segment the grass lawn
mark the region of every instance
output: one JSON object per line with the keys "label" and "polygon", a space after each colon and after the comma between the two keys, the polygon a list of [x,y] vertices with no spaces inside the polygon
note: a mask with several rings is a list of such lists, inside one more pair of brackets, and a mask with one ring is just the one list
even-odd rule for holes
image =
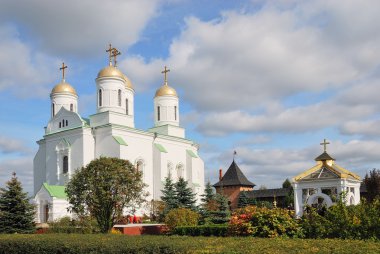
{"label": "grass lawn", "polygon": [[240,238],[234,237],[198,237],[176,236],[137,236],[90,234],[53,234],[31,235],[0,235],[0,253],[47,253],[51,254],[56,253],[261,253],[288,253],[380,253],[380,242],[372,241],[345,240],[327,239],[323,240],[299,239],[282,239],[278,238],[274,239],[245,237]]}

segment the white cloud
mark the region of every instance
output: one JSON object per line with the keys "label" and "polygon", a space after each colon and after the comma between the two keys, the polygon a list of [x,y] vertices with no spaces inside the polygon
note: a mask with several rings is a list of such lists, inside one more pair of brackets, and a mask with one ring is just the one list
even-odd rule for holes
{"label": "white cloud", "polygon": [[53,71],[53,66],[58,66],[58,63],[46,55],[32,50],[29,46],[20,39],[20,35],[14,27],[10,26],[4,26],[0,25],[0,35],[1,39],[0,44],[0,60],[2,63],[0,67],[0,90],[9,90],[18,97],[39,97],[46,96],[49,90],[48,83],[52,82],[54,79],[56,71]]}
{"label": "white cloud", "polygon": [[22,157],[11,159],[5,159],[0,162],[0,186],[4,187],[6,184],[6,182],[10,180],[14,171],[19,180],[22,184],[23,188],[25,192],[29,192],[30,197],[33,195],[33,158],[29,156],[24,156],[26,157]]}
{"label": "white cloud", "polygon": [[[136,58],[129,60],[131,63],[139,59],[135,65],[137,80],[141,80],[155,68],[156,78],[159,73],[157,63],[165,62],[172,68],[171,83],[184,90],[184,97],[200,109],[219,111],[256,108],[268,100],[278,100],[290,95],[304,91],[317,92],[327,89],[343,87],[348,82],[364,77],[377,65],[377,60],[380,56],[380,37],[376,31],[380,22],[380,17],[372,11],[378,3],[373,1],[373,5],[351,2],[343,9],[339,3],[324,2],[320,4],[315,2],[294,4],[284,8],[271,3],[255,13],[224,12],[220,19],[205,22],[193,17],[186,18],[186,27],[178,38],[173,41],[170,48],[170,56],[164,60],[154,59],[149,62]],[[363,9],[363,14],[350,15],[357,9]],[[348,22],[356,24],[351,26]]]}
{"label": "white cloud", "polygon": [[34,1],[22,0],[18,1],[4,0],[0,12],[0,20],[7,21],[11,20],[16,22],[28,34],[32,34],[34,38],[31,38],[44,49],[50,53],[81,56],[96,55],[100,55],[102,50],[111,41],[116,47],[128,47],[137,41],[142,30],[150,19],[155,15],[158,1],[154,0],[119,0],[99,1],[88,0],[76,1],[72,0],[62,1]]}
{"label": "white cloud", "polygon": [[362,135],[368,137],[373,137],[375,138],[380,136],[380,120],[371,120],[367,121],[350,121],[343,124],[340,129],[341,133],[347,135]]}
{"label": "white cloud", "polygon": [[24,142],[20,140],[11,138],[5,136],[1,136],[0,134],[0,153],[6,153],[4,154],[15,153],[26,153],[30,152],[30,149],[29,148],[25,146]]}

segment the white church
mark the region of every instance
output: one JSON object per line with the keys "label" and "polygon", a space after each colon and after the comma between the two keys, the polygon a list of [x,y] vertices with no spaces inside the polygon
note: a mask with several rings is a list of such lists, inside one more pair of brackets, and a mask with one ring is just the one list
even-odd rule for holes
{"label": "white church", "polygon": [[116,56],[121,53],[110,45],[109,51],[109,65],[100,70],[95,80],[97,99],[96,103],[97,107],[96,113],[84,119],[78,112],[78,95],[74,87],[65,81],[64,75],[66,66],[62,65],[62,81],[53,88],[50,95],[51,101],[51,117],[45,128],[45,134],[41,140],[37,141],[39,148],[34,160],[34,201],[37,207],[37,216],[36,223],[56,220],[64,216],[73,216],[67,212],[68,203],[66,199],[65,185],[78,168],[85,166],[92,160],[101,156],[116,157],[128,160],[143,172],[143,181],[149,186],[145,189],[150,193],[146,200],[159,200],[162,195],[163,183],[169,172],[175,181],[181,176],[187,181],[199,198],[204,189],[204,164],[198,153],[199,147],[195,142],[185,138],[185,129],[180,126],[179,117],[179,99],[175,89],[168,85],[167,74],[168,70],[165,66],[163,85],[157,89],[153,100],[154,118],[154,126],[146,131],[134,127],[134,89],[130,80],[116,66]]}

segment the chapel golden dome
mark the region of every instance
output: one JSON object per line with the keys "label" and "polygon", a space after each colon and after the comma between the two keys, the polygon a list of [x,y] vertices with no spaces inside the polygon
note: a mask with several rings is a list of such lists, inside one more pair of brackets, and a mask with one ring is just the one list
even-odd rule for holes
{"label": "chapel golden dome", "polygon": [[133,85],[129,78],[124,74],[123,73],[123,78],[125,81],[125,87],[130,89],[134,89],[133,86]]}
{"label": "chapel golden dome", "polygon": [[63,79],[62,82],[58,84],[52,89],[51,94],[60,93],[69,93],[77,96],[76,90],[68,83],[66,83]]}
{"label": "chapel golden dome", "polygon": [[171,87],[166,84],[165,84],[162,86],[156,91],[155,96],[155,97],[164,96],[171,96],[178,97],[178,96],[174,88]]}
{"label": "chapel golden dome", "polygon": [[110,77],[115,77],[119,78],[124,79],[124,75],[120,70],[115,67],[111,65],[110,65],[100,70],[97,77],[99,78]]}

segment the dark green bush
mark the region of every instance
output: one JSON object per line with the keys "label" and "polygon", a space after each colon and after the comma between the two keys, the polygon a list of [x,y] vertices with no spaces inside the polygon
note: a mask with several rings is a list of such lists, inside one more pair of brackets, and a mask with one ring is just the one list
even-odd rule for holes
{"label": "dark green bush", "polygon": [[229,225],[203,225],[199,226],[189,226],[177,227],[173,232],[173,234],[181,235],[196,236],[227,236],[228,226]]}
{"label": "dark green bush", "polygon": [[100,231],[98,227],[95,219],[91,219],[90,217],[84,217],[79,220],[73,220],[69,217],[64,217],[56,221],[52,222],[49,223],[49,227],[46,233],[66,233],[70,234],[75,233],[87,234],[92,233],[99,233]]}

